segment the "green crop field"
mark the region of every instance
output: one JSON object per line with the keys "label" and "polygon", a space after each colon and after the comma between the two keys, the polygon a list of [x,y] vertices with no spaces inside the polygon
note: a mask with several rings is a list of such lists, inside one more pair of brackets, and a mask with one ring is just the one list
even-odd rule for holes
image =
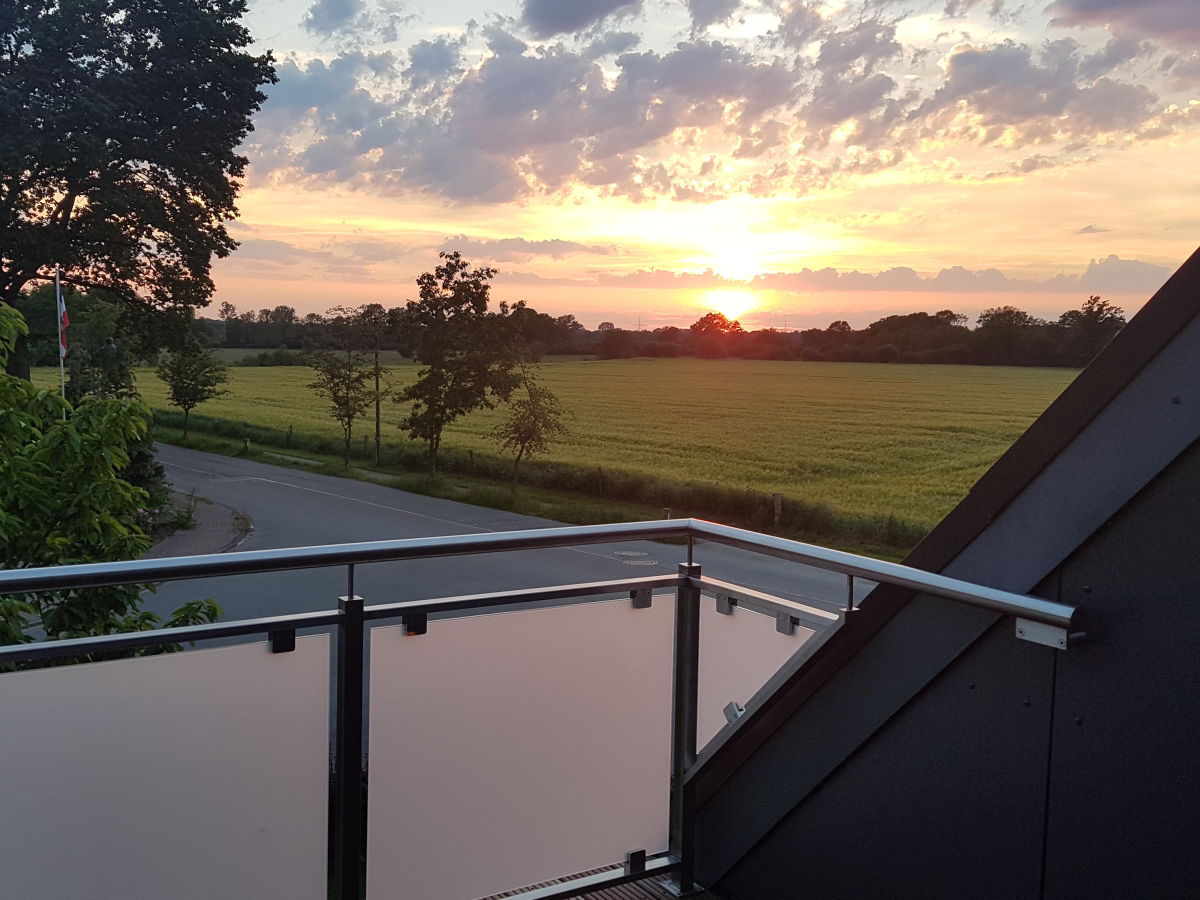
{"label": "green crop field", "polygon": [[[923,529],[931,527],[1074,377],[1075,370],[1030,368],[817,363],[733,360],[636,360],[552,362],[542,366],[545,381],[575,415],[572,434],[553,448],[550,459],[577,466],[648,474],[665,480],[703,482],[739,489],[781,493],[790,498],[828,504],[849,515],[890,516]],[[312,372],[303,367],[231,368],[228,395],[200,406],[194,413],[316,435],[340,437],[339,426],[327,416],[324,404],[306,388]],[[501,413],[487,410],[462,419],[448,429],[443,446],[496,454],[488,435]],[[148,370],[138,371],[138,386],[152,407],[166,408],[164,385]],[[385,405],[384,445],[407,441],[397,427],[404,409],[388,401]],[[419,367],[404,363],[393,368],[393,385],[407,384]],[[366,420],[356,430],[359,437],[373,430]],[[58,375],[47,370],[38,374],[48,382]]]}

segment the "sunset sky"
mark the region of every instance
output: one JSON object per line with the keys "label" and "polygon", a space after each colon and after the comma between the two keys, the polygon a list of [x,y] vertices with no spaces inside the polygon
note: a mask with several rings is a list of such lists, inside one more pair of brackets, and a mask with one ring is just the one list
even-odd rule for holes
{"label": "sunset sky", "polygon": [[376,301],[392,307],[414,297],[414,277],[436,265],[439,249],[460,249],[470,261],[498,266],[494,298],[526,301],[541,311],[632,328],[688,324],[710,308],[740,316],[747,327],[814,327],[845,318],[857,327],[892,312],[951,308],[967,314],[1009,303],[1050,318],[1098,293],[1134,312],[1200,241],[1200,3],[1189,0],[330,0],[249,0],[248,24],[259,48],[276,54],[278,75],[244,150],[251,162],[233,232],[243,246],[216,266],[217,298],[245,309],[290,304],[303,312]]}

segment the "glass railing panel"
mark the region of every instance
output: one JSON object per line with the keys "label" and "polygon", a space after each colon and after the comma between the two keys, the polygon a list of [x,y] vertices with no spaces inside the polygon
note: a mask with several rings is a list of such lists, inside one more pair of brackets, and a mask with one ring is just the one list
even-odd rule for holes
{"label": "glass railing panel", "polygon": [[735,608],[732,615],[718,614],[713,598],[705,596],[700,600],[701,610],[697,726],[697,746],[702,749],[727,722],[725,710],[731,702],[743,706],[814,634],[814,630],[798,625],[792,634],[782,634],[777,630],[775,618],[747,609]]}
{"label": "glass railing panel", "polygon": [[323,635],[300,638],[293,652],[272,654],[265,643],[0,674],[0,765],[0,896],[33,900],[96,898],[198,900],[240,897],[324,898],[326,894],[329,746],[329,638]]}
{"label": "glass railing panel", "polygon": [[488,895],[618,862],[631,850],[664,851],[668,843],[673,615],[674,597],[660,595],[649,609],[633,609],[629,599],[429,622],[427,635],[407,636],[400,627],[374,627],[371,636],[371,707],[367,875],[368,897],[460,900]]}

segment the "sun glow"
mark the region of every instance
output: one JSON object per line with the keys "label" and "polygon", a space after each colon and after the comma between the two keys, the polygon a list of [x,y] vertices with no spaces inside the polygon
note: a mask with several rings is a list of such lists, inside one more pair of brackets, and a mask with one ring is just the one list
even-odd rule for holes
{"label": "sun glow", "polygon": [[755,293],[747,290],[725,289],[705,291],[701,296],[700,305],[707,311],[715,311],[720,313],[730,320],[736,320],[757,308],[759,304],[759,299]]}

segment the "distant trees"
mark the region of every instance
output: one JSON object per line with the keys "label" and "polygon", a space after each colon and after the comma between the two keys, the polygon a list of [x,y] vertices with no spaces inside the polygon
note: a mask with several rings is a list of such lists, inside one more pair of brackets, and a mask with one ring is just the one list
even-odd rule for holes
{"label": "distant trees", "polygon": [[228,391],[220,387],[229,379],[226,366],[215,358],[210,350],[197,340],[190,340],[179,348],[162,356],[156,368],[156,375],[166,383],[170,403],[184,411],[183,438],[188,436],[190,412],[193,408]]}
{"label": "distant trees", "polygon": [[[702,358],[739,357],[754,359],[863,362],[890,361],[905,363],[1082,366],[1098,353],[1125,323],[1123,311],[1094,295],[1079,307],[1047,322],[1009,304],[983,310],[972,329],[966,316],[951,309],[886,316],[856,330],[845,320],[835,320],[826,327],[795,331],[766,329],[750,332],[719,312],[708,312],[687,328],[666,326],[643,332],[621,329],[606,321],[590,332],[571,315],[551,317],[520,302],[506,307],[507,328],[526,359],[537,359],[546,354],[593,354],[600,358],[697,356]],[[223,304],[220,313],[229,345],[272,346],[278,307],[242,314],[229,304]],[[376,316],[365,347],[398,350],[406,354],[416,354],[408,309],[369,304]],[[293,319],[288,345],[328,343],[335,319],[310,314]],[[52,350],[53,318],[43,310],[30,319],[31,327],[44,320],[40,337],[30,343],[48,355]],[[287,357],[262,357],[261,364],[288,364]]]}
{"label": "distant trees", "polygon": [[416,382],[402,390],[395,400],[413,405],[401,425],[411,438],[427,443],[430,469],[435,474],[444,427],[466,413],[507,400],[520,380],[515,370],[521,358],[519,343],[505,303],[498,312],[489,311],[490,283],[497,271],[489,267],[472,268],[458,251],[438,254],[443,263],[417,279],[419,300],[408,302],[399,321],[402,336],[425,368],[419,372]]}
{"label": "distant trees", "polygon": [[1064,312],[1056,322],[1062,333],[1062,355],[1067,365],[1085,366],[1115,335],[1126,324],[1122,309],[1104,300],[1099,296],[1092,294],[1080,309]]}

